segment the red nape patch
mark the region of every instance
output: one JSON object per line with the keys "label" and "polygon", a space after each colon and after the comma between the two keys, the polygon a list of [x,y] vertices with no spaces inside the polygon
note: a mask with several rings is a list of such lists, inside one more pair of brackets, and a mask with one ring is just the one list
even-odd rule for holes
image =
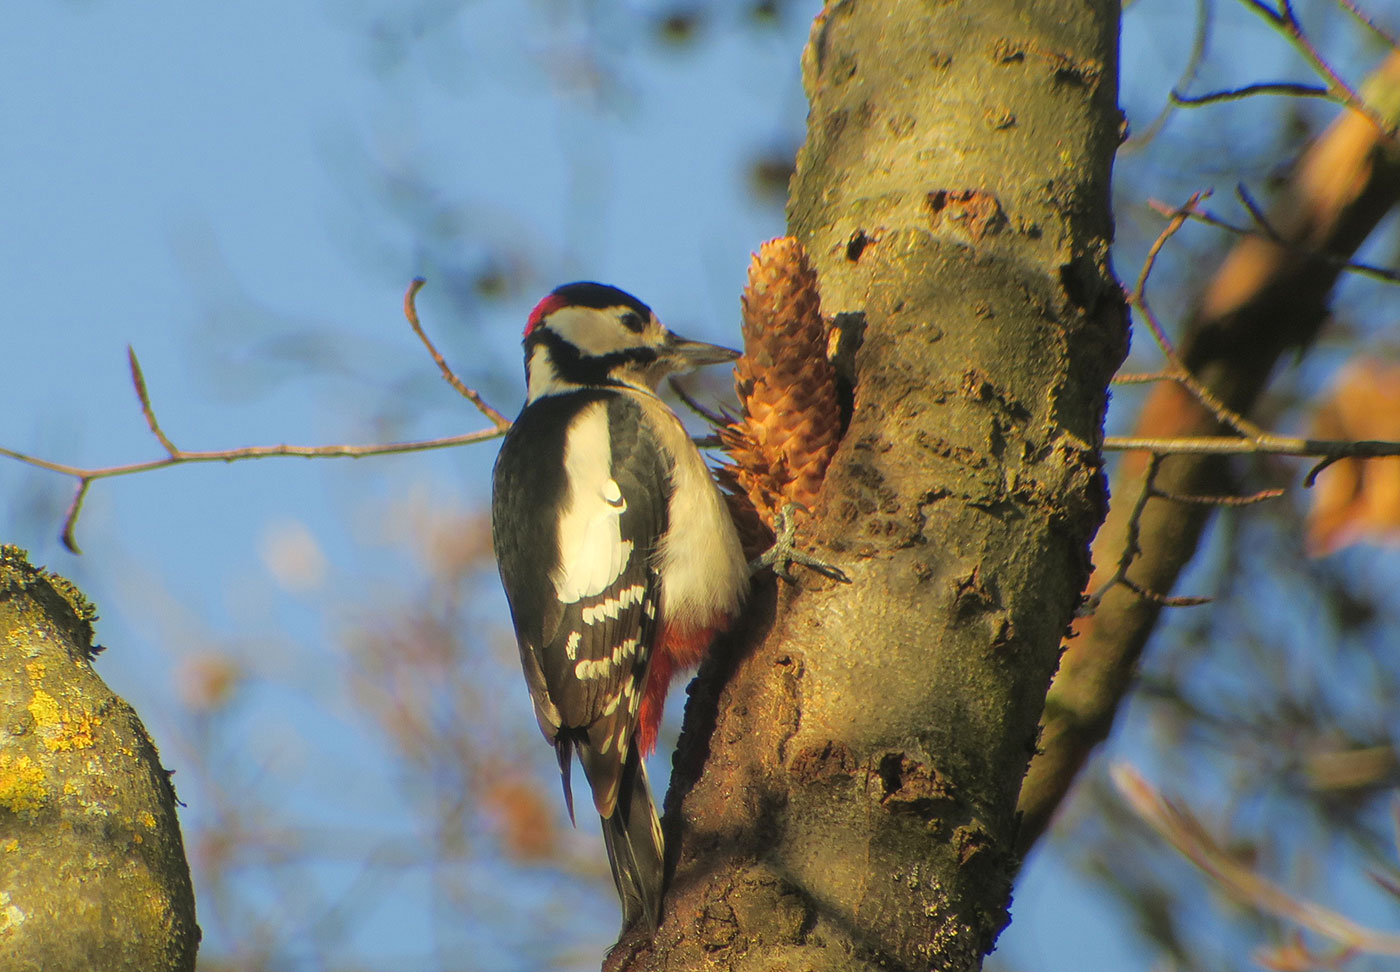
{"label": "red nape patch", "polygon": [[552,293],[539,302],[530,313],[524,333],[524,337],[529,337],[535,328],[539,326],[545,317],[567,304],[566,298],[558,294]]}

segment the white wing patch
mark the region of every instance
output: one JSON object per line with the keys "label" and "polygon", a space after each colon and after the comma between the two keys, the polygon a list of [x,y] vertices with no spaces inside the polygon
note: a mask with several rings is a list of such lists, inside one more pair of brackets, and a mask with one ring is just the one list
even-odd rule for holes
{"label": "white wing patch", "polygon": [[559,563],[551,578],[560,601],[569,603],[600,594],[610,586],[627,566],[634,545],[621,537],[620,518],[627,507],[619,486],[610,474],[611,451],[605,403],[598,402],[583,409],[573,423],[567,441],[564,465],[568,487],[565,511],[559,526]]}
{"label": "white wing patch", "polygon": [[[592,679],[608,677],[617,668],[637,653],[639,643],[637,638],[629,638],[614,646],[609,656],[593,660],[588,659],[577,661],[574,667],[575,676],[580,679]],[[624,693],[628,694],[629,679],[624,685]]]}
{"label": "white wing patch", "polygon": [[595,605],[583,608],[581,614],[583,622],[590,625],[609,619],[616,619],[627,607],[641,602],[646,589],[643,584],[636,584],[622,590],[612,597],[607,598]]}

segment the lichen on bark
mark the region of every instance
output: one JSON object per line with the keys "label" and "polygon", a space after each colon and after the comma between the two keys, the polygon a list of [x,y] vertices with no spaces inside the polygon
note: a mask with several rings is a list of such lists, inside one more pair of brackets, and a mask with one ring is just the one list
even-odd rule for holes
{"label": "lichen on bark", "polygon": [[193,970],[199,935],[192,887],[176,813],[174,790],[146,731],[132,709],[108,689],[92,668],[94,608],[69,581],[31,566],[22,550],[0,545],[0,972],[54,972],[58,970]]}

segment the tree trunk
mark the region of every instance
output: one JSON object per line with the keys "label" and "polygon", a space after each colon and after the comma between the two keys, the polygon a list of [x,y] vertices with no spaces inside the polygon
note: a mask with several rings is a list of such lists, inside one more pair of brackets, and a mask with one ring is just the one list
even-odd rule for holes
{"label": "tree trunk", "polygon": [[1122,124],[1116,105],[1118,4],[1110,2],[848,0],[829,4],[814,26],[803,67],[812,110],[790,202],[790,223],[819,271],[825,313],[863,324],[863,341],[854,359],[854,412],[806,538],[852,575],[849,587],[814,578],[756,599],[743,631],[701,671],[688,711],[668,807],[668,839],[677,861],[664,924],[650,947],[635,947],[611,964],[644,969],[976,969],[1006,922],[1015,860],[1016,801],[1061,641],[1089,573],[1088,544],[1103,515],[1106,501],[1099,451],[1107,383],[1126,351],[1126,314],[1109,266],[1109,175]]}
{"label": "tree trunk", "polygon": [[0,546],[0,972],[86,972],[90,970],[139,970],[143,972],[186,972],[193,969],[199,938],[192,887],[176,815],[174,790],[151,742],[135,713],[106,687],[91,667],[93,609],[68,582],[30,566],[17,548]]}

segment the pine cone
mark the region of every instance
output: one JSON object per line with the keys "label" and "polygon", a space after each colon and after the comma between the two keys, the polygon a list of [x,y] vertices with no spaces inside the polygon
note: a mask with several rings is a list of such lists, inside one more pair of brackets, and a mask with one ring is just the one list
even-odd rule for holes
{"label": "pine cone", "polygon": [[[735,382],[742,413],[719,432],[730,461],[720,471],[720,479],[736,496],[746,498],[762,523],[771,528],[779,511],[789,502],[811,507],[816,502],[824,475],[838,444],[841,433],[835,370],[826,355],[827,333],[821,314],[817,279],[798,240],[786,236],[766,242],[752,260],[743,300],[744,355],[735,365]],[[753,541],[756,524],[737,517],[747,547]]]}

